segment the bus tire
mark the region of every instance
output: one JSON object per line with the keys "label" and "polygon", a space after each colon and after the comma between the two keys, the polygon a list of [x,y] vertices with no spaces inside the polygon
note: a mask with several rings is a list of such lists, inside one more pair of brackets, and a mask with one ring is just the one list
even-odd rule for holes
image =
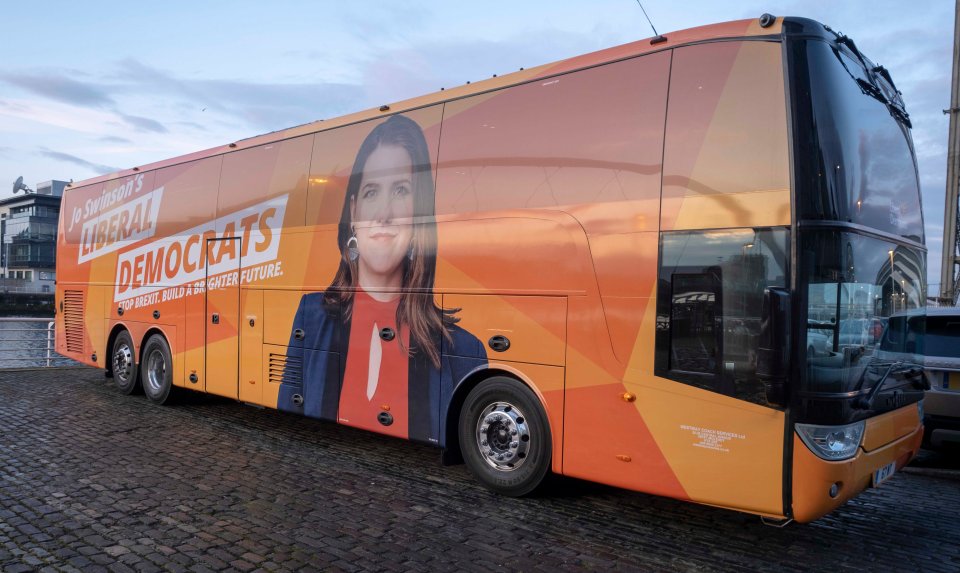
{"label": "bus tire", "polygon": [[164,337],[159,334],[153,334],[147,340],[143,348],[140,374],[144,393],[151,402],[161,405],[169,402],[173,392],[172,375],[172,356],[168,345]]}
{"label": "bus tire", "polygon": [[481,383],[469,393],[462,407],[459,422],[459,438],[464,460],[473,476],[490,490],[511,497],[520,497],[533,492],[547,476],[551,461],[551,438],[546,416],[536,395],[526,386],[517,380],[506,377],[493,377]]}
{"label": "bus tire", "polygon": [[122,394],[129,395],[137,392],[140,388],[140,384],[138,366],[136,362],[136,355],[131,335],[126,330],[122,330],[116,335],[110,354],[111,368],[114,382]]}

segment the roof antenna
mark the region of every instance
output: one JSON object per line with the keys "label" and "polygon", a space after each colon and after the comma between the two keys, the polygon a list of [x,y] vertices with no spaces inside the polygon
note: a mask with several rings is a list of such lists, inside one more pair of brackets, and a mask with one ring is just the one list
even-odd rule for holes
{"label": "roof antenna", "polygon": [[655,37],[651,39],[650,43],[655,44],[663,42],[668,39],[664,36],[660,35],[656,30],[648,16],[640,0],[636,0],[641,9],[644,15],[652,29],[655,35]]}

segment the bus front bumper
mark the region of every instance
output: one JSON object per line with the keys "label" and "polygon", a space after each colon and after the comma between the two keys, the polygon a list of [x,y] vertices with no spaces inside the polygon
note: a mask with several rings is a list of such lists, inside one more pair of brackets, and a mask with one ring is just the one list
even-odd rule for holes
{"label": "bus front bumper", "polygon": [[[792,488],[792,516],[795,521],[803,523],[812,521],[832,511],[869,487],[880,487],[877,478],[882,482],[885,478],[883,470],[892,466],[898,471],[908,464],[919,451],[923,436],[923,427],[916,412],[916,404],[879,416],[868,422],[862,444],[854,457],[843,461],[827,461],[813,454],[795,432],[794,436]],[[897,437],[888,442],[884,438],[911,421],[913,421],[906,433],[896,432]]]}

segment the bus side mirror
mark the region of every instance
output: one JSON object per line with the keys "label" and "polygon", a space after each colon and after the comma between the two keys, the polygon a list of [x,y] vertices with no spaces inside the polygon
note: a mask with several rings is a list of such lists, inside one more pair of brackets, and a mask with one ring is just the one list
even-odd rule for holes
{"label": "bus side mirror", "polygon": [[789,290],[781,287],[767,287],[764,292],[757,360],[757,376],[764,384],[767,401],[772,405],[786,406],[790,364],[789,364],[790,302]]}

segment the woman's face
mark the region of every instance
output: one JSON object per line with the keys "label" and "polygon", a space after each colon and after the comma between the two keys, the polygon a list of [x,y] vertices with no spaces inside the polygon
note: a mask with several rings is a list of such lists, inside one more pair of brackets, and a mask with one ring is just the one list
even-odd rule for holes
{"label": "woman's face", "polygon": [[358,193],[351,200],[353,227],[356,235],[359,254],[358,262],[361,284],[365,283],[369,286],[398,286],[397,280],[402,276],[402,263],[411,245],[413,233],[413,166],[409,153],[401,146],[389,144],[379,145],[368,158],[365,164]]}

